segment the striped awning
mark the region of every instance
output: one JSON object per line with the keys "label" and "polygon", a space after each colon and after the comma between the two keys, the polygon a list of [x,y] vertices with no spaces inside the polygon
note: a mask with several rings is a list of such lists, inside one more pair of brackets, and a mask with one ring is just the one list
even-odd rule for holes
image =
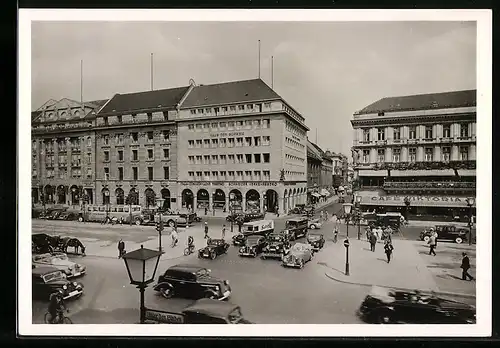
{"label": "striped awning", "polygon": [[447,196],[446,195],[440,196],[430,196],[426,195],[422,196],[390,195],[384,196],[362,196],[361,205],[380,206],[405,206],[404,201],[405,197],[410,198],[410,207],[439,207],[462,208],[467,208],[468,206],[466,200],[467,197]]}
{"label": "striped awning", "polygon": [[[360,169],[359,172],[359,176],[362,177],[383,177],[388,175],[388,174],[387,170],[364,170]],[[392,171],[391,172],[392,174]]]}

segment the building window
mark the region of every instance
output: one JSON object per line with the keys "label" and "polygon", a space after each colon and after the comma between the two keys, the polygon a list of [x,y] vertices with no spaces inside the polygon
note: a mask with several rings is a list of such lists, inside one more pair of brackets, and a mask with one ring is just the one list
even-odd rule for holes
{"label": "building window", "polygon": [[228,162],[231,164],[235,164],[235,155],[233,154],[229,154],[228,157]]}
{"label": "building window", "polygon": [[91,164],[92,162],[92,155],[91,153],[87,153],[87,164]]}
{"label": "building window", "polygon": [[92,141],[91,137],[87,137],[87,147],[91,147],[92,145]]}
{"label": "building window", "polygon": [[235,146],[235,142],[234,138],[228,138],[228,147],[231,148]]}
{"label": "building window", "polygon": [[202,109],[197,109],[197,113],[199,114],[203,114],[204,110]]}
{"label": "building window", "polygon": [[416,148],[409,148],[409,162],[416,162]]}
{"label": "building window", "polygon": [[242,180],[243,178],[243,171],[238,171],[236,172],[237,178],[237,180]]}
{"label": "building window", "polygon": [[164,180],[169,180],[169,167],[163,167],[164,176]]}
{"label": "building window", "polygon": [[261,138],[260,136],[256,136],[255,138],[254,136],[254,146],[261,146]]}
{"label": "building window", "polygon": [[248,104],[247,107],[248,110],[253,110],[254,107],[253,104]]}
{"label": "building window", "polygon": [[370,150],[363,150],[363,163],[369,163],[370,161]]}
{"label": "building window", "polygon": [[148,149],[147,151],[148,155],[148,159],[150,160],[154,159],[154,154],[153,149]]}
{"label": "building window", "polygon": [[109,173],[109,168],[105,167],[104,170],[104,180],[107,180],[105,181],[109,180],[110,172]]}
{"label": "building window", "polygon": [[169,159],[169,149],[163,149],[163,158],[165,159]]}
{"label": "building window", "polygon": [[[211,122],[211,127],[213,130],[217,130],[218,126],[218,123],[217,122],[213,122],[212,124]],[[217,107],[216,109],[218,109]]]}
{"label": "building window", "polygon": [[394,128],[394,140],[400,140],[401,138],[401,127],[398,127]]}
{"label": "building window", "polygon": [[238,110],[243,111],[244,109],[244,105],[238,105]]}
{"label": "building window", "polygon": [[393,149],[393,162],[400,162],[400,156],[401,150],[399,149]]}
{"label": "building window", "polygon": [[212,162],[210,163],[214,164],[218,164],[218,155],[212,155]]}
{"label": "building window", "polygon": [[193,171],[189,171],[188,174],[188,175],[190,179],[194,179],[194,172]]}
{"label": "building window", "polygon": [[385,149],[378,149],[377,152],[378,154],[377,159],[378,163],[383,163],[385,160]]}
{"label": "building window", "polygon": [[138,159],[138,150],[132,150],[132,161],[137,161]]}
{"label": "building window", "polygon": [[242,147],[243,145],[243,139],[242,137],[238,137],[237,139],[236,137],[236,146],[238,147]]}
{"label": "building window", "polygon": [[209,155],[205,155],[204,157],[203,155],[203,163],[206,164],[210,164],[210,157]]}
{"label": "building window", "polygon": [[219,141],[220,143],[220,147],[226,147],[226,140],[225,138],[221,138]]}
{"label": "building window", "polygon": [[432,139],[433,137],[433,135],[432,126],[425,126],[425,139]]}
{"label": "building window", "polygon": [[228,111],[228,107],[222,107],[222,111],[225,112],[227,112]]}
{"label": "building window", "polygon": [[245,146],[249,146],[248,147],[252,146],[252,137],[245,137]]}
{"label": "building window", "polygon": [[270,136],[263,136],[263,140],[262,145],[267,146],[271,145],[270,144]]}
{"label": "building window", "polygon": [[122,133],[119,133],[117,136],[117,145],[123,145],[123,143],[124,137]]}
{"label": "building window", "polygon": [[147,115],[148,122],[152,122],[152,113],[150,112],[148,112]]}
{"label": "building window", "polygon": [[154,138],[154,134],[151,130],[150,132],[147,132],[147,138],[148,142],[153,142]]}
{"label": "building window", "polygon": [[243,121],[237,121],[236,124],[236,129],[238,129],[238,130],[242,128],[243,126]]}
{"label": "building window", "polygon": [[218,146],[218,139],[212,139],[212,148],[217,148]]}
{"label": "building window", "polygon": [[133,180],[138,180],[138,168],[136,167],[132,167],[133,175]]}
{"label": "building window", "polygon": [[226,164],[226,155],[220,155],[220,164]]}
{"label": "building window", "polygon": [[442,150],[442,160],[445,161],[450,161],[451,155],[450,157],[451,152],[451,148],[449,147],[443,147]]}
{"label": "building window", "polygon": [[412,126],[410,127],[409,128],[409,139],[416,139],[416,126]]}
{"label": "building window", "polygon": [[255,180],[261,180],[261,172],[259,171],[254,171],[254,176]]}
{"label": "building window", "polygon": [[202,173],[201,171],[197,171],[196,174],[196,176],[197,180],[201,180],[202,178]]}
{"label": "building window", "polygon": [[118,161],[123,161],[123,150],[118,150]]}
{"label": "building window", "polygon": [[138,141],[138,133],[136,132],[132,132],[131,135],[132,141],[133,143],[137,143]]}
{"label": "building window", "polygon": [[236,156],[237,162],[238,164],[242,164],[243,162],[243,155],[241,154],[237,154]]}
{"label": "building window", "polygon": [[252,180],[252,171],[245,171],[245,179],[250,180]]}
{"label": "building window", "polygon": [[252,121],[250,120],[245,120],[244,125],[245,123],[245,129],[252,129]]}
{"label": "building window", "polygon": [[263,176],[264,180],[270,180],[270,171],[266,170],[264,171],[263,172]]}
{"label": "building window", "polygon": [[204,123],[203,125],[204,131],[209,131],[210,129],[210,123]]}
{"label": "building window", "polygon": [[86,176],[87,174],[87,179],[91,179],[92,177],[92,170],[91,168],[87,168],[87,172]]}
{"label": "building window", "polygon": [[460,149],[460,160],[465,161],[469,160],[468,159],[468,154],[469,150],[468,147],[464,146],[461,146]]}
{"label": "building window", "polygon": [[257,163],[261,163],[261,154],[254,154],[254,162]]}
{"label": "building window", "polygon": [[118,167],[118,180],[121,180],[119,181],[123,180],[123,167]]}
{"label": "building window", "polygon": [[210,179],[210,171],[205,171],[204,174],[204,179],[205,181],[209,181]]}
{"label": "building window", "polygon": [[104,161],[107,161],[105,162],[109,161],[109,151],[104,151]]}
{"label": "building window", "polygon": [[108,122],[108,117],[103,117],[104,124],[106,127],[109,123]]}
{"label": "building window", "polygon": [[225,180],[226,178],[226,171],[220,171],[220,178],[221,180]]}
{"label": "building window", "polygon": [[195,157],[193,156],[188,156],[189,165],[190,164],[195,164]]}
{"label": "building window", "polygon": [[192,130],[190,131],[194,130],[194,124],[189,124],[188,126],[188,130]]}
{"label": "building window", "polygon": [[245,154],[245,163],[252,163],[252,154]]}
{"label": "building window", "polygon": [[201,139],[197,139],[196,142],[196,148],[201,148],[203,143]]}
{"label": "building window", "polygon": [[109,135],[103,135],[103,141],[104,145],[109,145]]}
{"label": "building window", "polygon": [[188,148],[194,148],[194,144],[195,144],[194,140],[188,140]]}
{"label": "building window", "polygon": [[254,120],[254,125],[256,129],[260,129],[261,127],[261,120]]}
{"label": "building window", "polygon": [[424,150],[425,156],[425,161],[432,161],[433,159],[433,149],[431,148],[425,148],[425,152]]}
{"label": "building window", "polygon": [[210,148],[210,139],[204,139],[204,143],[203,141],[204,146],[202,147],[206,148]]}
{"label": "building window", "polygon": [[450,138],[451,133],[451,129],[450,125],[443,125],[443,138]]}
{"label": "building window", "polygon": [[270,128],[270,119],[265,119],[261,122],[263,122],[262,124],[262,128],[266,128],[264,129]]}
{"label": "building window", "polygon": [[227,123],[225,122],[220,122],[219,124],[219,128],[224,129],[227,127]]}
{"label": "building window", "polygon": [[190,110],[190,113],[193,115],[197,114],[196,113],[196,111],[197,110],[194,109]]}
{"label": "building window", "polygon": [[370,129],[363,129],[363,141],[368,142],[370,141]]}
{"label": "building window", "polygon": [[385,129],[383,128],[378,128],[378,140],[381,141],[385,140]]}
{"label": "building window", "polygon": [[218,180],[218,172],[216,171],[212,171],[212,179],[214,180]]}
{"label": "building window", "polygon": [[235,122],[233,121],[229,121],[228,124],[228,128],[229,130],[233,130],[235,126]]}
{"label": "building window", "polygon": [[196,124],[196,129],[197,131],[201,131],[203,127],[202,124]]}
{"label": "building window", "polygon": [[468,128],[468,124],[461,124],[460,127],[460,137],[465,137],[465,138],[469,136]]}
{"label": "building window", "polygon": [[153,179],[153,167],[148,167],[148,180],[152,181]]}
{"label": "building window", "polygon": [[230,180],[234,180],[235,178],[235,172],[233,171],[228,171],[228,175]]}
{"label": "building window", "polygon": [[269,163],[270,161],[270,154],[268,153],[264,153],[263,156],[263,162],[265,163]]}

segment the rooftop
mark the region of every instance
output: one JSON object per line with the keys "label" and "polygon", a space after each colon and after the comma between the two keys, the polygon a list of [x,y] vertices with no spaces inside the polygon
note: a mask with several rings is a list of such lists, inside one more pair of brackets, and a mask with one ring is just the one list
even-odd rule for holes
{"label": "rooftop", "polygon": [[355,115],[386,112],[423,110],[432,109],[454,108],[463,107],[471,107],[476,106],[476,90],[463,90],[461,91],[457,91],[438,93],[424,94],[404,96],[390,97],[383,98],[367,106],[361,110],[355,113]]}
{"label": "rooftop", "polygon": [[106,106],[101,110],[100,114],[117,113],[131,112],[138,111],[156,109],[162,109],[175,108],[189,89],[189,86],[165,89],[122,94],[115,94]]}
{"label": "rooftop", "polygon": [[260,79],[253,79],[251,80],[245,80],[228,82],[208,85],[199,85],[195,86],[181,106],[181,108],[187,108],[200,107],[208,105],[216,105],[252,102],[277,99],[282,98],[264,82]]}

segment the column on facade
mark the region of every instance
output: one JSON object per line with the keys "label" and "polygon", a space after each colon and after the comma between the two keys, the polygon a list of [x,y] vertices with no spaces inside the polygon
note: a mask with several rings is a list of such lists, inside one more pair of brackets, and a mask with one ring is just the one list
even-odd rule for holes
{"label": "column on facade", "polygon": [[475,137],[476,135],[476,122],[472,122],[474,123],[471,123],[471,133],[470,131],[471,136]]}
{"label": "column on facade", "polygon": [[401,162],[407,162],[408,160],[408,147],[405,146],[401,148]]}
{"label": "column on facade", "polygon": [[435,134],[437,139],[438,138],[442,138],[443,136],[443,126],[442,124],[439,124],[435,125],[436,129]]}
{"label": "column on facade", "polygon": [[52,141],[53,147],[53,152],[54,160],[53,164],[54,168],[53,167],[54,178],[57,178],[59,174],[59,163],[58,154],[59,154],[58,150],[57,137],[55,140],[54,138],[50,141]]}
{"label": "column on facade", "polygon": [[370,163],[376,163],[377,161],[377,150],[375,148],[371,148],[370,151]]}
{"label": "column on facade", "polygon": [[424,150],[423,146],[419,146],[417,147],[416,160],[418,162],[420,162],[424,160]]}
{"label": "column on facade", "polygon": [[469,160],[474,160],[475,162],[476,158],[476,145],[472,144],[471,144],[469,148]]}
{"label": "column on facade", "polygon": [[459,156],[458,146],[457,145],[453,145],[451,149],[451,160],[454,161],[458,160]]}
{"label": "column on facade", "polygon": [[392,127],[387,127],[386,130],[386,139],[389,140],[393,140],[394,138],[394,128]]}
{"label": "column on facade", "polygon": [[363,137],[363,129],[359,128],[356,131],[357,135],[356,133],[356,140],[359,142],[364,140]]}
{"label": "column on facade", "polygon": [[215,209],[214,205],[213,204],[213,195],[214,195],[212,191],[209,191],[209,209],[212,210],[210,209]]}
{"label": "column on facade", "polygon": [[[66,171],[67,178],[71,177],[72,163],[72,155],[71,142],[69,137],[65,137],[66,149],[66,157],[67,173]],[[71,197],[69,194],[69,186],[65,191],[65,201],[70,203],[71,204],[74,202],[69,202]]]}
{"label": "column on facade", "polygon": [[404,139],[408,139],[409,137],[409,128],[408,126],[404,126],[402,127],[402,131],[401,138]]}
{"label": "column on facade", "polygon": [[373,141],[377,140],[378,139],[377,136],[378,136],[377,133],[377,128],[374,127],[370,129],[370,140]]}
{"label": "column on facade", "polygon": [[425,136],[425,126],[423,125],[418,125],[417,128],[417,139],[423,139]]}
{"label": "column on facade", "polygon": [[[229,194],[226,194],[225,197],[225,203],[226,211],[229,212]],[[262,200],[261,200],[262,202],[264,201]]]}
{"label": "column on facade", "polygon": [[246,211],[246,194],[243,194],[242,192],[242,206],[244,211]]}
{"label": "column on facade", "polygon": [[460,136],[460,132],[459,125],[458,123],[452,123],[450,127],[450,137],[452,138]]}
{"label": "column on facade", "polygon": [[392,149],[391,147],[387,147],[385,153],[385,162],[392,162]]}
{"label": "column on facade", "polygon": [[436,161],[440,161],[441,159],[441,147],[437,145],[434,148],[433,160]]}
{"label": "column on facade", "polygon": [[192,208],[194,212],[196,212],[198,208],[197,203],[197,194],[195,193],[193,193],[193,206]]}

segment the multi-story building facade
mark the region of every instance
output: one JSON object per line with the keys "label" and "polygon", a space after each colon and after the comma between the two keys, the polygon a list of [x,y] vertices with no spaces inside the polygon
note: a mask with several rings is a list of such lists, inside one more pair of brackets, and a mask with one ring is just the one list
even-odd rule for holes
{"label": "multi-story building facade", "polygon": [[95,160],[96,144],[93,129],[96,114],[107,100],[100,100],[81,103],[70,99],[65,98],[58,101],[50,100],[32,114],[32,204],[56,204],[78,206],[85,200],[91,204],[95,199]]}
{"label": "multi-story building facade", "polygon": [[177,119],[178,137],[179,196],[182,207],[205,208],[203,207],[223,209],[230,206],[230,202],[238,202],[244,209],[252,207],[272,212],[277,208],[282,212],[286,212],[299,203],[306,203],[307,166],[306,153],[308,129],[302,116],[260,79],[217,84],[193,86],[180,105]]}
{"label": "multi-story building facade", "polygon": [[476,90],[384,98],[355,113],[351,122],[354,130],[353,163],[359,180],[363,198],[362,205],[385,209],[400,210],[404,205],[403,201],[406,196],[410,201],[410,215],[423,217],[432,215],[447,218],[465,218],[467,211],[466,197],[475,196],[476,180]]}
{"label": "multi-story building facade", "polygon": [[308,138],[307,143],[307,185],[309,192],[313,193],[318,191],[321,184],[320,181],[321,176],[322,158],[322,153],[318,149]]}
{"label": "multi-story building facade", "polygon": [[307,183],[308,185],[308,202],[314,202],[322,197],[326,197],[330,195],[333,189],[333,164],[332,157],[330,152],[325,152],[317,145],[308,140],[307,153],[308,179]]}
{"label": "multi-story building facade", "polygon": [[[98,204],[125,204],[129,196],[131,204],[139,204],[145,207],[155,206],[157,200],[162,199],[164,208],[178,208],[177,167],[177,131],[176,122],[178,114],[177,108],[192,87],[188,86],[176,88],[125,94],[116,94],[104,106],[97,115],[95,129],[97,149],[96,154],[96,188],[98,195],[96,200]],[[137,195],[129,195],[133,191]]]}

